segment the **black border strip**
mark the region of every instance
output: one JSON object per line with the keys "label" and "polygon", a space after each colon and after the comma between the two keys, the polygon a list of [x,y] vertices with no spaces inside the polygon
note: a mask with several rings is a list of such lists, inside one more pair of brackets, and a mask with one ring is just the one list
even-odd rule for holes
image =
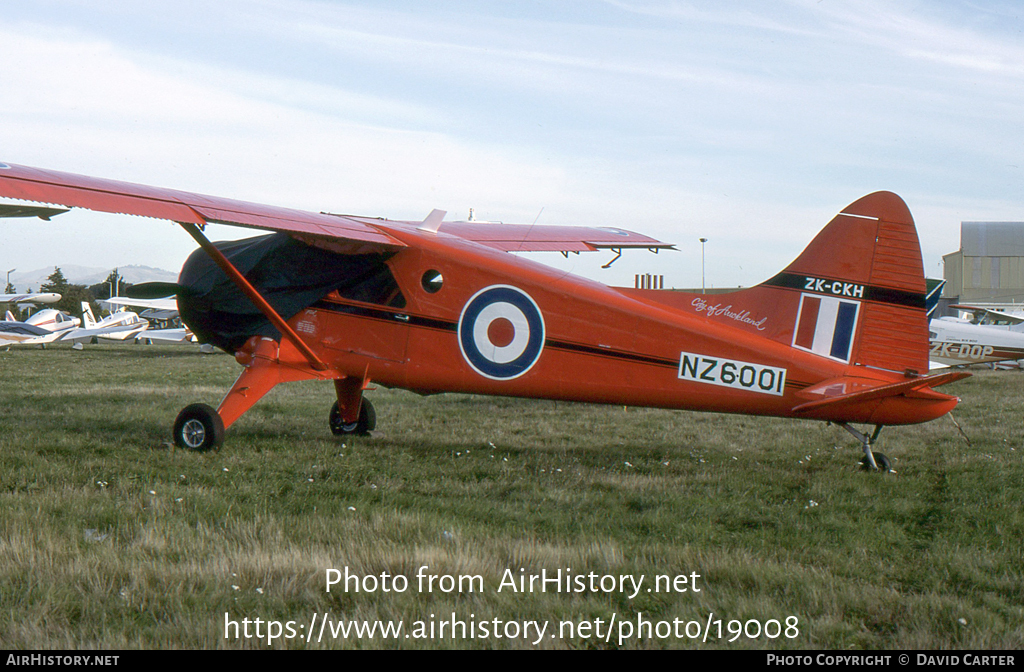
{"label": "black border strip", "polygon": [[807,279],[822,280],[831,283],[838,282],[846,284],[860,284],[834,278],[828,278],[802,274],[782,272],[765,282],[761,285],[809,292],[819,295],[855,300],[863,300],[905,307],[925,309],[925,295],[901,290],[877,286],[864,285],[864,295],[856,297],[830,292],[815,291],[806,289]]}
{"label": "black border strip", "polygon": [[444,331],[456,331],[456,323],[448,321],[413,315],[404,312],[400,309],[383,307],[375,308],[338,303],[326,300],[322,300],[309,307],[311,309],[343,314],[395,323],[401,323],[426,328]]}
{"label": "black border strip", "polygon": [[[397,309],[375,308],[338,303],[326,300],[321,300],[309,308],[360,317],[407,324],[418,327],[451,332],[457,331],[457,323],[449,321],[406,314]],[[626,361],[669,368],[675,370],[679,369],[679,360],[647,355],[546,338],[545,347],[579,354],[595,356],[621,361]],[[791,380],[787,375],[786,388],[802,389],[810,384]]]}

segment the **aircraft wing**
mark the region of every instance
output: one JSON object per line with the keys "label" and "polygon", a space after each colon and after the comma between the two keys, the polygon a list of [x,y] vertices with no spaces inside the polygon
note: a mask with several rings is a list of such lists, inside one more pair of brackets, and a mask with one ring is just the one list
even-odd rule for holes
{"label": "aircraft wing", "polygon": [[195,336],[186,328],[168,328],[170,329],[152,330],[147,330],[138,337],[155,344],[188,344],[197,342]]}
{"label": "aircraft wing", "polygon": [[100,302],[115,305],[136,307],[161,311],[172,311],[177,314],[178,308],[176,298],[172,297],[168,297],[155,299],[137,299],[126,297],[115,297],[100,300]]}
{"label": "aircraft wing", "polygon": [[29,336],[45,336],[51,334],[52,332],[37,326],[18,321],[5,320],[0,322],[0,334],[11,334]]}
{"label": "aircraft wing", "polygon": [[105,326],[79,327],[69,331],[61,337],[60,341],[83,342],[95,337],[120,340],[124,340],[148,329],[148,323],[144,322],[140,324],[114,324]]}
{"label": "aircraft wing", "polygon": [[398,248],[406,245],[369,223],[351,218],[263,205],[172,190],[9,164],[0,163],[0,196],[36,202],[88,209],[97,211],[157,218],[203,226],[208,222],[288,232],[312,244],[342,240],[366,244],[374,248]]}
{"label": "aircraft wing", "polygon": [[[1024,316],[1017,314],[1006,312],[1003,310],[974,305],[958,305],[950,305],[952,309],[972,312],[975,317],[974,322],[983,324],[996,322],[1007,323],[1014,325],[1024,323]],[[1015,307],[1019,310],[1019,305]]]}
{"label": "aircraft wing", "polygon": [[[10,164],[0,163],[0,197],[114,213],[143,216],[202,226],[208,222],[287,232],[305,242],[342,252],[357,253],[405,247],[405,243],[387,233],[388,226],[404,223],[363,217],[310,212],[202,195],[193,193]],[[640,234],[616,228],[552,226],[475,222],[442,222],[431,222],[431,230],[504,251],[559,251],[563,253],[623,248],[674,249],[671,245]],[[13,206],[9,216],[49,216],[60,212],[50,209]]]}
{"label": "aircraft wing", "polygon": [[66,209],[62,209],[33,206],[27,206],[7,204],[0,204],[0,218],[19,218],[36,217],[48,221],[54,216],[69,211]]}
{"label": "aircraft wing", "polygon": [[638,248],[655,250],[660,249],[673,249],[673,245],[667,244],[641,234],[616,228],[511,224],[478,222],[443,222],[437,231],[508,252],[554,251],[567,252],[594,251],[600,249]]}
{"label": "aircraft wing", "polygon": [[29,302],[47,304],[55,303],[61,300],[61,295],[57,293],[28,293],[24,294],[0,294],[0,303],[16,303]]}

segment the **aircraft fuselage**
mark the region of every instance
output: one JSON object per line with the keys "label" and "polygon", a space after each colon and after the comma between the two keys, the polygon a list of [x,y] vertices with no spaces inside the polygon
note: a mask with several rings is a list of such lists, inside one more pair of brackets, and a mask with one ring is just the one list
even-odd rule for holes
{"label": "aircraft fuselage", "polygon": [[[336,292],[301,311],[288,322],[327,364],[340,371],[364,371],[367,378],[386,386],[430,393],[453,391],[558,400],[905,425],[943,416],[956,400],[892,397],[843,409],[841,417],[828,412],[793,413],[792,408],[808,400],[800,393],[820,382],[845,375],[895,383],[906,379],[904,373],[886,372],[794,350],[790,341],[798,315],[793,309],[754,315],[743,305],[732,307],[731,297],[617,289],[569,275],[526,259],[465,244],[459,255],[450,254],[452,241],[445,241],[447,254],[430,250],[430,237],[415,233],[417,246],[401,250],[386,261],[403,301],[400,307],[349,299]],[[733,303],[750,301],[738,293]]]}

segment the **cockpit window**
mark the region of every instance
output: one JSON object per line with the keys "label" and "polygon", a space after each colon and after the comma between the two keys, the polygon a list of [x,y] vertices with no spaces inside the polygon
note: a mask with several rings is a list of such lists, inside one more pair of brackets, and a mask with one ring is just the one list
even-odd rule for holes
{"label": "cockpit window", "polygon": [[367,268],[357,275],[346,279],[345,283],[335,289],[341,297],[350,300],[376,304],[400,309],[406,307],[406,301],[390,269],[381,256],[379,264],[367,264]]}

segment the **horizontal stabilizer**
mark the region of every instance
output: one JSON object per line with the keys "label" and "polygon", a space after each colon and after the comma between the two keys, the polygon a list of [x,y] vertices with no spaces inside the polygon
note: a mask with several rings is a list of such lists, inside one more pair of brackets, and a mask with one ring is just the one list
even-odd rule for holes
{"label": "horizontal stabilizer", "polygon": [[881,381],[854,377],[842,377],[828,380],[800,392],[799,396],[812,400],[795,406],[792,410],[796,413],[804,413],[825,408],[830,408],[901,395],[925,399],[944,399],[948,397],[931,389],[971,376],[970,372],[952,371],[938,375],[914,378],[899,382],[886,384]]}

